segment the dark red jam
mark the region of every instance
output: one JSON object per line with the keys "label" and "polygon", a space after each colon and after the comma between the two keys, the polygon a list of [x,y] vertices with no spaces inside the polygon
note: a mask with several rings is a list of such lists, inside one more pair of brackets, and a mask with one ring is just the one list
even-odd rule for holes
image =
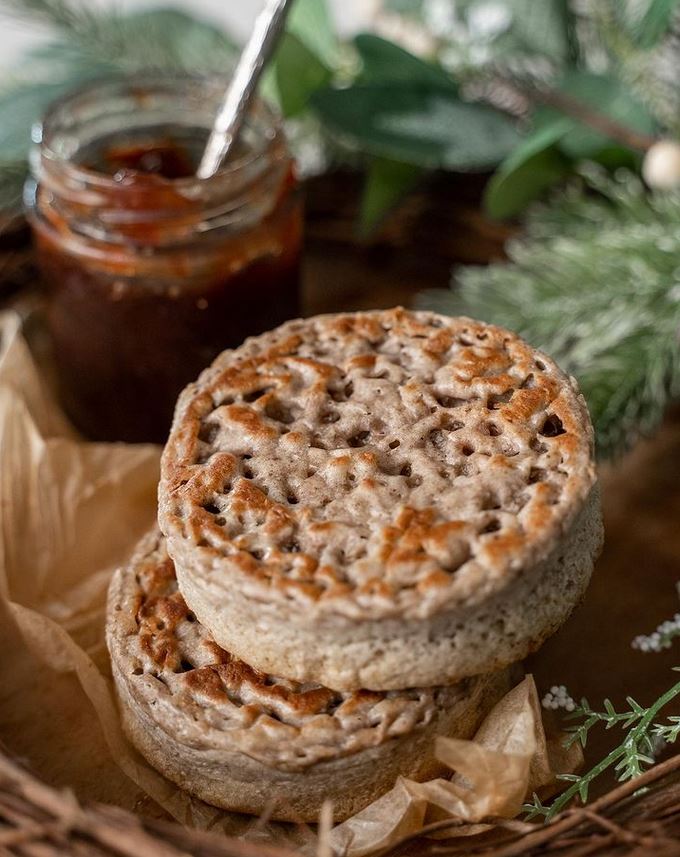
{"label": "dark red jam", "polygon": [[221,351],[297,315],[302,223],[300,195],[290,159],[278,173],[238,188],[232,205],[224,205],[224,192],[212,199],[194,192],[201,184],[193,179],[200,147],[165,134],[141,141],[111,140],[78,159],[89,193],[56,194],[39,183],[32,219],[38,257],[48,292],[48,316],[64,406],[76,426],[91,439],[164,442],[178,394]]}

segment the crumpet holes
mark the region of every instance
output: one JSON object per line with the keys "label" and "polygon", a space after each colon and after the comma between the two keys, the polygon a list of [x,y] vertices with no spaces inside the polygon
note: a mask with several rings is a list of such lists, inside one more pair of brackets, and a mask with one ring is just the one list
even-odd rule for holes
{"label": "crumpet holes", "polygon": [[498,410],[503,404],[507,404],[512,398],[514,391],[510,390],[500,394],[491,394],[487,400],[487,408],[490,410]]}
{"label": "crumpet holes", "polygon": [[264,410],[265,415],[273,420],[287,425],[294,421],[294,417],[291,409],[286,407],[283,403],[275,399],[272,399],[266,403]]}
{"label": "crumpet holes", "polygon": [[437,396],[436,399],[437,403],[442,407],[447,408],[456,408],[468,403],[466,399],[443,395],[441,396]]}
{"label": "crumpet holes", "polygon": [[480,507],[482,511],[497,510],[501,508],[501,503],[500,498],[497,493],[493,491],[489,491],[484,496]]}
{"label": "crumpet holes", "polygon": [[546,477],[546,471],[541,468],[532,467],[530,470],[528,480],[528,484],[535,484],[544,481]]}
{"label": "crumpet holes", "polygon": [[348,443],[350,447],[357,448],[365,445],[370,435],[370,431],[361,431],[349,438]]}
{"label": "crumpet holes", "polygon": [[242,395],[243,402],[252,403],[256,401],[263,396],[273,388],[270,387],[262,387]]}
{"label": "crumpet holes", "polygon": [[539,432],[543,436],[553,438],[565,433],[565,431],[561,419],[555,414],[549,414]]}
{"label": "crumpet holes", "polygon": [[211,445],[215,441],[220,429],[220,425],[213,421],[205,421],[200,427],[198,435],[198,439],[204,443]]}
{"label": "crumpet holes", "polygon": [[547,452],[548,448],[545,443],[543,443],[536,438],[532,438],[529,443],[531,449],[538,454],[542,454]]}

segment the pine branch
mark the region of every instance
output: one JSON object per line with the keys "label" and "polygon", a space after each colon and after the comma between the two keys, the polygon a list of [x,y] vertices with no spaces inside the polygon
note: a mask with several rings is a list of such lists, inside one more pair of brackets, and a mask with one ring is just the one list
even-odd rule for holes
{"label": "pine branch", "polygon": [[535,345],[551,353],[564,369],[578,378],[597,431],[599,455],[607,457],[622,451],[641,435],[650,433],[658,424],[669,402],[680,394],[680,232],[680,194],[649,195],[635,176],[627,173],[611,178],[593,168],[586,171],[583,181],[558,194],[550,205],[536,206],[528,217],[525,236],[507,246],[510,262],[485,268],[469,267],[455,271],[454,292],[426,292],[419,303],[449,314],[468,314],[514,329]]}
{"label": "pine branch", "polygon": [[91,27],[91,22],[97,18],[90,12],[88,12],[82,3],[70,2],[66,0],[3,0],[0,4],[0,12],[18,19],[35,22],[55,29],[62,30],[68,33],[83,32]]}
{"label": "pine branch", "polygon": [[[128,14],[89,8],[80,0],[0,0],[0,13],[18,18],[42,23],[52,31],[56,39],[47,49],[53,60],[66,60],[70,66],[79,65],[84,73],[90,68],[100,73],[103,66],[108,65],[114,71],[130,72],[153,69],[187,71],[224,71],[235,57],[236,46],[226,33],[207,23],[174,9],[151,10]],[[38,56],[45,54],[45,49],[39,49]]]}

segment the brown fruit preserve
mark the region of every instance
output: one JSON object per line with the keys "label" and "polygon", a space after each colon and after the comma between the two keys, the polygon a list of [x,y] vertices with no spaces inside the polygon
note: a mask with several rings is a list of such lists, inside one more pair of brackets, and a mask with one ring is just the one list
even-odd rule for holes
{"label": "brown fruit preserve", "polygon": [[64,406],[77,427],[93,439],[162,442],[166,436],[177,395],[220,351],[298,314],[298,289],[302,226],[301,204],[293,163],[277,121],[263,104],[252,110],[239,151],[215,177],[202,181],[193,176],[223,87],[223,81],[199,78],[166,78],[145,83],[101,83],[58,103],[44,119],[40,144],[34,155],[35,186],[26,193],[35,243],[48,294],[48,317]]}

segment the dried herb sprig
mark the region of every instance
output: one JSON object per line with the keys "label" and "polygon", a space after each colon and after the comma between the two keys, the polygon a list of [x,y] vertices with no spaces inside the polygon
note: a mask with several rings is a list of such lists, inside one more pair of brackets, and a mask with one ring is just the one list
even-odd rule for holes
{"label": "dried herb sprig", "polygon": [[640,776],[648,765],[653,765],[658,740],[673,744],[680,734],[680,717],[670,716],[663,723],[656,720],[662,709],[680,695],[680,682],[676,682],[649,707],[643,707],[631,697],[627,698],[627,709],[617,712],[609,699],[603,702],[604,711],[596,711],[585,698],[566,715],[569,720],[582,720],[570,728],[570,734],[565,743],[566,748],[578,741],[585,748],[591,728],[602,724],[607,730],[619,725],[625,732],[623,740],[601,760],[583,775],[563,775],[559,778],[571,784],[550,804],[545,806],[535,794],[533,801],[525,806],[528,820],[542,815],[548,822],[578,797],[583,803],[587,802],[591,783],[611,767],[616,771],[618,780],[623,782]]}

